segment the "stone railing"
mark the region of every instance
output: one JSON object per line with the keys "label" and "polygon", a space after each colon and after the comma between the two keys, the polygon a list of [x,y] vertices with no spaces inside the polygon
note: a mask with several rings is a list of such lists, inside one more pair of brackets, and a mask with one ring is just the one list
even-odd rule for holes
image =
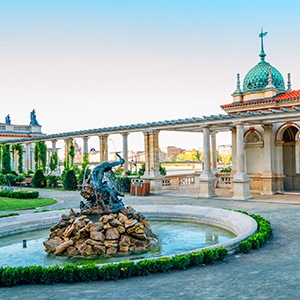
{"label": "stone railing", "polygon": [[165,189],[183,189],[194,188],[195,186],[196,179],[195,178],[200,176],[200,174],[199,173],[196,173],[192,174],[168,175],[163,178],[162,183],[162,188]]}
{"label": "stone railing", "polygon": [[[179,189],[190,189],[200,187],[195,183],[197,183],[201,174],[199,173],[195,173],[191,174],[187,174],[169,175],[165,176],[162,180],[162,189],[166,190]],[[218,173],[214,175],[216,178],[216,188],[225,188],[231,189],[232,177],[230,173]]]}
{"label": "stone railing", "polygon": [[219,173],[215,175],[217,178],[216,187],[219,188],[231,188],[232,182],[232,177],[231,173]]}

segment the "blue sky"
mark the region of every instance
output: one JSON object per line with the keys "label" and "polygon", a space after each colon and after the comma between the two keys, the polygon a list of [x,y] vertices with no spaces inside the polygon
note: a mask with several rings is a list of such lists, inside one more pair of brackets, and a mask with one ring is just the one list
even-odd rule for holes
{"label": "blue sky", "polygon": [[[232,102],[231,93],[236,89],[236,74],[240,72],[242,80],[250,68],[259,62],[260,42],[258,35],[262,27],[268,34],[265,39],[266,60],[278,69],[285,78],[290,71],[293,89],[300,89],[300,48],[299,21],[300,1],[277,1],[173,1],[126,1],[90,1],[62,1],[1,0],[0,5],[0,98],[2,105],[0,122],[4,122],[5,116],[9,113],[13,124],[29,124],[31,111],[35,109],[44,134],[76,130],[198,116],[222,113],[219,105]],[[202,137],[198,135],[177,136],[161,134],[160,142],[162,146],[172,145],[187,148],[196,148],[202,144]],[[137,135],[130,138],[131,148],[142,147],[143,137]],[[120,136],[111,136],[115,143],[120,143]]]}

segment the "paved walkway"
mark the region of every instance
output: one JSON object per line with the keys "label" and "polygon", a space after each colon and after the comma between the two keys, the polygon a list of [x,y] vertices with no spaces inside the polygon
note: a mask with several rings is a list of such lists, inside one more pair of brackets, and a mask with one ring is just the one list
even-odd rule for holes
{"label": "paved walkway", "polygon": [[[28,286],[20,286],[0,289],[1,299],[66,299],[119,299],[237,299],[300,299],[300,257],[299,252],[300,246],[299,233],[300,211],[300,198],[299,194],[289,195],[281,195],[267,196],[253,195],[253,199],[245,201],[239,201],[220,196],[212,199],[200,199],[190,192],[188,196],[181,193],[177,196],[170,192],[163,194],[156,194],[145,197],[125,196],[124,201],[125,205],[146,204],[196,205],[223,208],[240,209],[252,213],[259,214],[271,222],[274,233],[274,237],[261,249],[257,251],[253,251],[249,254],[240,254],[227,257],[224,261],[183,271],[175,271],[143,277],[136,277],[115,281],[67,284]],[[42,197],[52,197],[61,201],[51,207],[52,209],[78,207],[80,199],[78,192],[57,192],[42,190],[40,193]]]}

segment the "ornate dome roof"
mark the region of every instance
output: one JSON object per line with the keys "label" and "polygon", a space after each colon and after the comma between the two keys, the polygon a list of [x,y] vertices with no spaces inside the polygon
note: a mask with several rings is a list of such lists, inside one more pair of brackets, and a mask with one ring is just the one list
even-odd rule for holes
{"label": "ornate dome roof", "polygon": [[273,86],[280,91],[285,91],[285,88],[283,76],[281,74],[276,68],[272,66],[267,62],[263,60],[261,60],[258,64],[251,69],[249,70],[244,79],[243,84],[243,92],[245,93],[259,91],[264,90],[267,86],[269,82],[268,83],[269,70],[270,68],[270,72]]}
{"label": "ornate dome roof", "polygon": [[243,84],[243,93],[253,92],[265,90],[266,88],[270,87],[270,85],[280,91],[285,91],[284,79],[281,74],[276,68],[272,66],[264,60],[266,55],[264,51],[263,42],[263,37],[268,33],[263,31],[258,35],[261,39],[261,51],[259,55],[261,60],[258,64],[248,71],[244,79]]}

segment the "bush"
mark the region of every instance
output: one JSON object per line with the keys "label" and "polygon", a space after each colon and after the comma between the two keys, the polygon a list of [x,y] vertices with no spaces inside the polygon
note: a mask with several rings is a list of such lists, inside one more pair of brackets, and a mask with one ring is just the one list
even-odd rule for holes
{"label": "bush", "polygon": [[6,176],[6,184],[10,186],[15,186],[17,181],[18,181],[18,176],[15,174],[12,173],[8,173],[4,176]]}
{"label": "bush", "polygon": [[116,183],[116,187],[120,192],[127,193],[125,192],[130,193],[130,185],[131,179],[128,177],[117,177],[115,183]]}
{"label": "bush", "polygon": [[58,187],[58,182],[60,178],[60,176],[50,175],[48,175],[47,178],[47,184],[48,182],[47,186],[51,188],[53,187],[55,187],[53,188]]}
{"label": "bush", "polygon": [[266,220],[262,217],[260,215],[256,215],[252,214],[250,215],[246,212],[242,211],[238,211],[240,212],[248,215],[254,219],[255,219],[258,225],[258,229],[256,234],[253,235],[246,240],[239,243],[239,248],[241,252],[245,253],[249,253],[251,249],[256,250],[257,250],[263,246],[272,236],[272,230],[270,222]]}
{"label": "bush", "polygon": [[77,188],[77,182],[76,175],[74,170],[71,169],[67,171],[63,177],[63,185],[64,189],[69,190],[76,190]]}
{"label": "bush", "polygon": [[47,186],[47,181],[45,176],[42,170],[38,169],[34,174],[32,179],[32,183],[31,183],[34,188],[43,188]]}
{"label": "bush", "polygon": [[39,196],[39,192],[37,191],[29,191],[17,190],[13,191],[7,190],[0,190],[0,197],[16,198],[19,199],[31,199],[38,198]]}
{"label": "bush", "polygon": [[179,254],[172,257],[173,269],[183,270],[188,268],[190,264],[190,256],[188,255],[183,254]]}

